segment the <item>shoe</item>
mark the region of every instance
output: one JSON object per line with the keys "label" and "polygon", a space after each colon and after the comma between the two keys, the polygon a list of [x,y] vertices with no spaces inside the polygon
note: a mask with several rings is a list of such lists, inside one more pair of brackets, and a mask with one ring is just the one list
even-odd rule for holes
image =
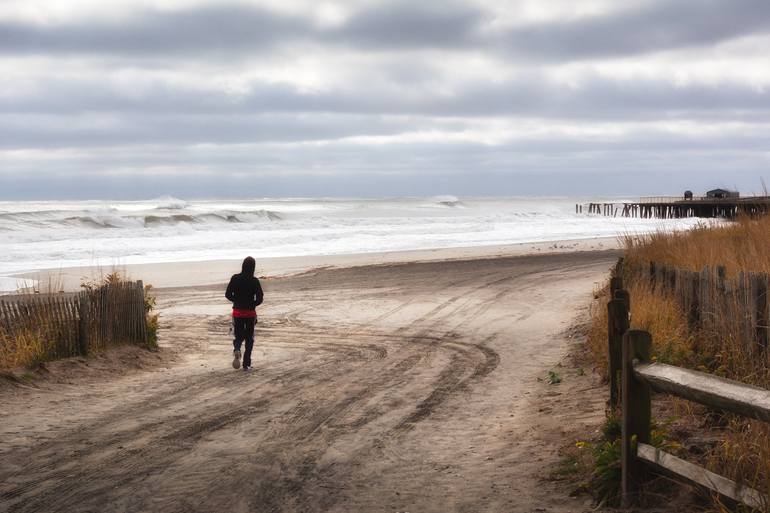
{"label": "shoe", "polygon": [[248,366],[244,366],[243,369],[244,372],[248,372],[252,370],[252,367]]}
{"label": "shoe", "polygon": [[240,350],[234,350],[233,353],[233,360],[232,365],[234,369],[236,369],[240,368],[240,362],[241,354]]}

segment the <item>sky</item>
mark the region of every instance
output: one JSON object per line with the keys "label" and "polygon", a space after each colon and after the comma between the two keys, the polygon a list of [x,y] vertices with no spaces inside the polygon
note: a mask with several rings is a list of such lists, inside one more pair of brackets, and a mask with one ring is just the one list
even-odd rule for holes
{"label": "sky", "polygon": [[424,196],[677,194],[688,188],[700,193],[715,187],[735,188],[746,194],[761,192],[770,175],[770,8],[768,0],[403,0],[253,0],[1,0],[0,5],[0,199],[145,198],[169,194],[182,197]]}

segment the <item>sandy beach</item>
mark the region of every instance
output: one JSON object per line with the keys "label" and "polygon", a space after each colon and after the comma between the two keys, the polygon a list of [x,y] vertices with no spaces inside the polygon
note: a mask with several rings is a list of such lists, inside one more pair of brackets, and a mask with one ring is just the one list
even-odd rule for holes
{"label": "sandy beach", "polygon": [[[545,254],[558,254],[616,249],[621,246],[618,237],[597,237],[585,239],[518,244],[404,251],[266,258],[257,258],[257,274],[263,277],[273,277],[286,276],[321,268],[343,268],[361,266],[416,262],[440,262],[484,258],[493,258]],[[211,285],[215,285],[227,280],[231,274],[240,270],[240,259],[140,264],[115,264],[108,266],[69,267],[54,269],[46,269],[14,275],[9,279],[18,279],[20,284],[26,281],[39,283],[38,287],[45,289],[50,284],[55,290],[78,291],[82,283],[102,280],[105,275],[116,271],[131,279],[139,279],[158,288]]]}
{"label": "sandy beach", "polygon": [[[468,512],[531,511],[568,512],[593,510],[588,497],[572,498],[568,486],[550,478],[560,462],[559,450],[580,434],[597,429],[603,418],[605,390],[575,359],[592,292],[617,257],[616,250],[590,251],[591,240],[587,246],[551,249],[551,254],[516,256],[516,249],[388,255],[317,259],[309,272],[307,261],[261,262],[266,301],[259,311],[253,373],[232,370],[228,304],[223,298],[224,282],[234,270],[232,261],[201,264],[169,264],[131,267],[130,275],[156,285],[161,323],[159,354],[126,347],[98,357],[51,363],[38,377],[0,386],[0,510],[19,512],[86,511],[118,512],[379,511]],[[547,382],[549,370],[563,379],[554,386]],[[79,270],[64,275],[75,281]]]}

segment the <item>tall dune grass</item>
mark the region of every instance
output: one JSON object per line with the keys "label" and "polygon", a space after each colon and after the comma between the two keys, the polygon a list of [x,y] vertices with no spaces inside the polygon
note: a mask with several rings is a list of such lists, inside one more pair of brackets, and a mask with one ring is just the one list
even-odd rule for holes
{"label": "tall dune grass", "polygon": [[661,231],[641,236],[627,235],[622,238],[626,249],[626,259],[631,264],[646,262],[658,262],[668,264],[673,267],[694,271],[699,271],[705,267],[725,266],[729,276],[739,272],[762,272],[770,274],[770,216],[755,219],[743,218],[737,222],[719,226],[701,225],[689,231],[675,232]]}
{"label": "tall dune grass", "polygon": [[18,336],[12,337],[0,330],[0,370],[7,370],[22,367],[30,367],[40,360],[40,356],[44,353],[45,348],[41,338],[38,334],[31,331],[25,332]]}
{"label": "tall dune grass", "polygon": [[[17,326],[16,332],[14,336],[0,327],[0,369],[12,369],[22,367],[31,367],[42,361],[46,352],[46,346],[41,327],[31,320],[23,326]],[[63,288],[60,277],[48,276],[46,280],[31,287],[26,287],[19,290],[21,296],[30,300],[39,294],[53,295],[59,293]]]}
{"label": "tall dune grass", "polygon": [[[686,318],[673,295],[654,291],[648,280],[630,274],[625,280],[625,287],[631,294],[631,328],[649,331],[656,342],[654,356],[656,360],[666,363],[679,364],[686,362],[689,366],[697,365],[697,357],[694,351],[695,335],[689,331]],[[589,329],[588,345],[598,370],[606,380],[608,375],[607,318],[607,304],[610,298],[607,287],[594,295],[597,299],[591,306],[592,321]]]}
{"label": "tall dune grass", "polygon": [[[648,330],[653,336],[653,357],[659,361],[708,372],[770,389],[770,349],[759,346],[752,329],[745,329],[747,312],[743,298],[729,290],[724,294],[723,305],[708,325],[690,329],[682,308],[675,297],[659,289],[653,289],[647,274],[643,273],[625,273],[624,283],[631,296],[631,328]],[[743,220],[723,226],[700,226],[688,232],[661,232],[640,236],[624,237],[626,269],[644,269],[652,262],[684,270],[696,271],[723,266],[730,280],[742,273],[770,273],[770,217]],[[703,409],[695,408],[688,411],[701,413],[691,418],[691,425],[720,432],[721,441],[708,450],[703,460],[711,470],[752,486],[770,496],[770,425],[729,415],[703,415]],[[607,356],[607,293],[605,289],[597,295],[598,299],[592,307],[592,322],[588,342],[597,366],[606,376]],[[728,511],[715,497],[714,511]],[[764,511],[770,513],[770,504]]]}

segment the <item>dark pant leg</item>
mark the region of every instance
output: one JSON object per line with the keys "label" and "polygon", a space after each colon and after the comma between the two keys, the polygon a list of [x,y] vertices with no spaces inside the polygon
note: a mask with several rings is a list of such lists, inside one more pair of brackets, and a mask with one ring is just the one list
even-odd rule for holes
{"label": "dark pant leg", "polygon": [[243,331],[245,342],[245,350],[243,358],[243,367],[251,367],[251,357],[254,341],[254,335],[255,321],[254,317],[249,319],[242,319],[245,321],[244,324]]}
{"label": "dark pant leg", "polygon": [[241,345],[245,338],[244,331],[244,322],[246,319],[234,317],[233,319],[233,328],[234,338],[233,342],[234,350],[241,350]]}

